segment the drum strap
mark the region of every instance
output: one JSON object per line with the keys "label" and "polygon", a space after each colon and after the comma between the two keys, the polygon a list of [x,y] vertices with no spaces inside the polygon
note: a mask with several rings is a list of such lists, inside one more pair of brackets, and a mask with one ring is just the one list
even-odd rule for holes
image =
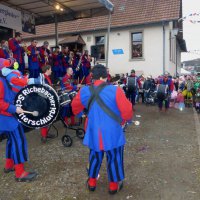
{"label": "drum strap", "polygon": [[90,99],[88,100],[87,113],[89,113],[91,106],[94,104],[95,100],[98,104],[106,114],[110,116],[111,118],[120,124],[121,124],[122,121],[121,118],[108,107],[101,98],[100,95],[101,91],[105,88],[107,84],[105,83],[102,84],[96,88],[93,87],[95,86],[91,86],[89,87],[91,95]]}

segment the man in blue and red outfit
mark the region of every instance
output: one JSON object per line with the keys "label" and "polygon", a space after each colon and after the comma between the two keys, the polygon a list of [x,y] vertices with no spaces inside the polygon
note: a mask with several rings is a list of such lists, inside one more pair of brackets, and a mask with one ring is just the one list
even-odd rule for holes
{"label": "man in blue and red outfit", "polygon": [[131,120],[133,115],[132,106],[130,102],[129,102],[121,88],[111,85],[107,85],[107,73],[106,68],[102,65],[96,65],[92,70],[94,81],[94,86],[86,86],[81,89],[73,100],[72,105],[73,113],[76,115],[80,115],[84,112],[82,111],[87,109],[86,132],[83,143],[85,145],[90,149],[89,162],[89,167],[88,174],[89,178],[87,183],[89,191],[93,191],[96,189],[97,179],[103,158],[105,152],[106,153],[107,159],[107,168],[109,183],[109,193],[114,194],[118,192],[123,186],[124,172],[123,153],[125,142],[125,136],[123,132],[122,125],[126,121]]}
{"label": "man in blue and red outfit", "polygon": [[165,99],[159,98],[158,99],[158,103],[159,111],[162,111],[163,103],[164,100],[165,108],[165,112],[169,109],[170,97],[170,96],[174,89],[174,85],[172,79],[171,80],[168,76],[168,74],[166,74],[159,80],[159,84],[168,86],[166,97]]}
{"label": "man in blue and red outfit", "polygon": [[34,39],[31,40],[31,45],[27,48],[30,53],[26,56],[28,56],[28,65],[30,74],[29,75],[30,78],[37,78],[39,75],[40,70],[39,66],[40,58],[40,52],[37,47],[36,48],[38,42]]}
{"label": "man in blue and red outfit", "polygon": [[83,76],[85,79],[85,84],[87,84],[87,86],[90,82],[90,75],[89,77],[91,67],[90,58],[88,53],[88,49],[87,51],[86,49],[82,57],[82,70]]}
{"label": "man in blue and red outfit", "polygon": [[65,76],[67,69],[68,68],[71,66],[69,65],[70,55],[69,57],[70,52],[68,46],[67,46],[63,48],[62,54],[62,58],[63,72]]}
{"label": "man in blue and red outfit", "polygon": [[40,68],[42,72],[42,68],[44,65],[48,65],[49,63],[50,58],[51,54],[50,55],[50,50],[48,49],[49,43],[48,41],[44,41],[43,46],[39,47],[40,54],[40,58],[41,58],[39,62]]}
{"label": "man in blue and red outfit", "polygon": [[13,56],[11,56],[12,54],[9,49],[8,45],[8,41],[4,40],[2,40],[1,43],[0,54],[0,58],[8,59],[9,58]]}
{"label": "man in blue and red outfit", "polygon": [[[43,74],[42,74],[44,78],[44,83],[40,83],[42,84],[46,84],[52,86],[52,82],[50,77],[52,73],[52,70],[50,65],[44,65],[42,68]],[[49,133],[48,131],[48,127],[44,127],[40,129],[41,135],[41,141],[42,143],[46,143],[47,142],[47,138],[51,139],[55,138],[55,135]]]}
{"label": "man in blue and red outfit", "polygon": [[11,39],[8,41],[9,47],[9,48],[13,53],[13,58],[15,58],[19,65],[19,71],[20,71],[24,74],[25,67],[24,63],[23,50],[21,46],[20,45],[22,38],[22,34],[18,32],[15,33],[15,38]]}
{"label": "man in blue and red outfit", "polygon": [[[73,82],[72,75],[73,77],[73,70],[71,67],[67,69],[67,73],[66,74],[62,79],[61,85],[62,89],[69,91],[67,92],[77,91],[79,88],[80,90],[81,84],[79,84],[75,85]],[[66,124],[68,125],[72,125],[72,126],[76,124],[75,121],[75,116],[73,115],[71,105],[67,105],[67,106],[63,108],[62,115]],[[70,119],[70,123],[69,121]]]}
{"label": "man in blue and red outfit", "polygon": [[[1,90],[0,97],[0,135],[6,134],[7,138],[6,155],[6,164],[5,162],[4,172],[7,173],[15,171],[15,177],[16,181],[22,182],[33,181],[37,174],[35,172],[31,173],[24,171],[24,163],[28,160],[27,144],[24,132],[22,126],[14,116],[15,113],[23,113],[23,109],[14,105],[13,104],[16,93],[11,89],[15,86],[9,82],[2,74],[2,72],[5,68],[9,67],[13,64],[10,60],[0,59],[0,92]],[[13,76],[12,81],[17,85],[22,84],[21,80],[14,77]],[[24,82],[28,80],[26,79]]]}
{"label": "man in blue and red outfit", "polygon": [[53,74],[55,79],[62,77],[63,77],[64,73],[63,75],[63,69],[62,58],[62,54],[61,54],[59,46],[57,46],[56,45],[55,50],[52,55],[53,66],[52,71],[53,69]]}
{"label": "man in blue and red outfit", "polygon": [[135,105],[136,99],[136,97],[139,91],[139,88],[141,88],[141,83],[139,77],[136,76],[134,68],[132,71],[131,69],[131,75],[127,77],[126,81],[125,79],[125,83],[127,86],[126,95],[129,100],[131,101],[132,105]]}

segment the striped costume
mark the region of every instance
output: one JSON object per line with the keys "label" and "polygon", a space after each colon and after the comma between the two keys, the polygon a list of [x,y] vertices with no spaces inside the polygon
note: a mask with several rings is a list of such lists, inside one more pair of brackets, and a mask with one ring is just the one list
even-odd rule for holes
{"label": "striped costume", "polygon": [[[97,178],[101,165],[103,159],[104,153],[106,153],[107,159],[107,164],[108,178],[110,182],[118,182],[124,179],[123,153],[125,142],[125,136],[123,132],[121,124],[120,124],[112,118],[98,105],[97,101],[94,101],[88,114],[88,118],[86,122],[86,132],[85,137],[83,143],[90,149],[89,162],[89,178]],[[119,88],[111,85],[107,85],[101,92],[99,96],[110,109],[118,116],[120,116],[121,122],[132,119],[132,105],[125,96],[123,91]],[[90,89],[87,85],[86,87],[82,88],[73,100],[72,104],[73,112],[76,115],[81,113],[84,109],[88,107],[88,102],[91,96]],[[105,82],[98,80],[93,83],[95,87],[100,85]]]}
{"label": "striped costume", "polygon": [[8,159],[12,159],[14,162],[14,164],[18,164],[26,162],[28,158],[27,148],[27,144],[23,129],[22,127],[17,120],[13,115],[16,111],[16,106],[13,105],[15,94],[9,87],[8,84],[4,78],[0,78],[0,92],[1,90],[0,97],[0,134],[6,134],[8,139],[7,141],[6,152],[6,158]]}

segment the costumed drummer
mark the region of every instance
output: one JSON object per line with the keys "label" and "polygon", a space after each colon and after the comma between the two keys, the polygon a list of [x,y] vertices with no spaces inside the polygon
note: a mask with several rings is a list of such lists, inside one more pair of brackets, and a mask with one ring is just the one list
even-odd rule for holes
{"label": "costumed drummer", "polygon": [[141,88],[141,83],[139,77],[136,76],[135,71],[133,68],[131,71],[131,75],[127,77],[126,81],[125,79],[125,84],[127,85],[126,94],[127,97],[131,102],[134,107],[136,101],[136,97],[139,91],[139,88]]}
{"label": "costumed drummer", "polygon": [[[67,69],[67,73],[66,74],[62,79],[61,83],[61,87],[63,90],[67,90],[67,92],[70,92],[79,90],[81,86],[81,84],[79,84],[75,85],[73,82],[72,75],[73,77],[73,70],[71,67]],[[70,104],[64,107],[63,108],[62,113],[62,117],[63,117],[66,124],[69,125],[75,125],[75,116],[73,115],[71,106]],[[69,121],[70,119],[70,123]]]}
{"label": "costumed drummer", "polygon": [[[44,83],[49,85],[52,86],[52,82],[50,78],[51,74],[52,74],[52,70],[50,65],[44,65],[42,68],[44,80]],[[55,138],[55,135],[48,133],[48,127],[44,127],[40,129],[41,131],[41,139],[42,143],[46,143],[48,137],[49,138]]]}
{"label": "costumed drummer", "polygon": [[37,78],[39,75],[40,70],[39,65],[40,59],[41,61],[40,53],[39,49],[36,47],[38,43],[37,40],[33,39],[31,41],[31,45],[27,47],[28,51],[27,53],[28,59],[28,65],[30,74],[29,77],[32,78]]}
{"label": "costumed drummer", "polygon": [[[168,74],[166,74],[159,80],[159,84],[162,85],[168,86],[166,97],[163,99],[164,98],[159,98],[159,95],[158,98],[158,103],[159,111],[162,111],[163,103],[164,100],[165,108],[165,113],[168,110],[170,101],[170,95],[174,89],[174,85],[172,80],[168,77]],[[157,93],[158,95],[158,90]]]}
{"label": "costumed drummer", "polygon": [[106,68],[102,65],[96,65],[92,70],[94,82],[94,86],[86,86],[81,89],[75,97],[72,102],[72,107],[74,115],[82,115],[83,110],[87,109],[86,132],[83,143],[85,145],[90,149],[89,162],[88,179],[87,183],[89,191],[95,191],[97,183],[97,179],[103,159],[104,153],[106,153],[107,159],[107,168],[109,183],[109,193],[114,194],[118,192],[123,186],[122,182],[124,178],[124,172],[123,153],[125,142],[125,136],[123,132],[122,125],[125,121],[131,120],[133,115],[132,104],[128,100],[120,87],[116,87],[112,85],[107,85],[107,73]]}
{"label": "costumed drummer", "polygon": [[[17,78],[13,76],[13,79],[6,79],[7,78],[1,74],[6,71],[7,67],[11,67],[13,63],[10,60],[0,59],[0,92],[1,90],[0,97],[0,135],[6,134],[7,138],[6,155],[6,161],[4,169],[4,172],[7,173],[15,171],[15,180],[21,182],[32,181],[38,175],[34,172],[30,173],[31,172],[26,172],[24,168],[24,164],[28,159],[27,144],[23,128],[14,116],[15,113],[23,113],[23,109],[14,105],[13,104],[16,93],[15,83],[19,85],[23,84],[19,78],[17,83]],[[12,80],[12,84],[8,81]]]}
{"label": "costumed drummer", "polygon": [[24,63],[24,59],[23,48],[19,45],[21,45],[22,38],[22,34],[18,32],[15,33],[15,38],[13,38],[8,41],[9,47],[9,48],[13,53],[13,58],[15,58],[19,65],[19,72],[20,70],[23,74],[25,69]]}

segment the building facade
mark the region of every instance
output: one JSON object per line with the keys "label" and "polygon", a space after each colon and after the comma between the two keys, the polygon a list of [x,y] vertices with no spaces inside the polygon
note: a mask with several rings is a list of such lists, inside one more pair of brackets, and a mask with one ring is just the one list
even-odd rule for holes
{"label": "building facade", "polygon": [[[106,61],[107,49],[108,51],[108,66],[112,75],[123,73],[128,73],[134,68],[138,74],[151,75],[155,77],[164,73],[168,72],[173,76],[180,72],[181,64],[181,52],[186,50],[186,46],[182,36],[182,24],[178,20],[182,14],[182,4],[181,0],[172,1],[176,2],[174,10],[168,10],[168,12],[164,13],[160,16],[151,16],[145,17],[141,12],[142,20],[139,24],[133,15],[133,20],[127,18],[132,6],[136,5],[139,1],[131,0],[127,1],[130,5],[123,6],[120,2],[120,0],[113,0],[115,7],[115,11],[112,16],[111,27],[111,31],[109,35],[109,46],[107,46],[107,18],[101,16],[94,19],[88,19],[87,23],[85,19],[72,22],[61,23],[59,29],[59,41],[65,39],[65,37],[75,34],[79,34],[83,39],[85,43],[84,49],[88,50],[91,55],[91,46],[96,46],[98,50],[97,60],[96,62],[106,65]],[[55,46],[55,34],[50,33],[54,31],[53,29],[52,25],[42,26],[36,28],[37,34],[35,37],[39,42],[40,46],[44,40],[48,40],[51,46]],[[152,9],[156,12],[164,10],[165,6],[169,5],[170,1],[165,2],[161,0],[159,5],[156,4]],[[143,4],[138,4],[138,9],[144,6],[148,11],[148,3],[152,1],[143,1]],[[28,41],[30,39],[30,35],[25,35],[25,39]],[[50,34],[46,34],[45,29],[49,29]],[[126,9],[127,13],[121,11],[122,8]],[[169,14],[172,12],[173,16]],[[116,22],[116,17],[118,18]]]}

